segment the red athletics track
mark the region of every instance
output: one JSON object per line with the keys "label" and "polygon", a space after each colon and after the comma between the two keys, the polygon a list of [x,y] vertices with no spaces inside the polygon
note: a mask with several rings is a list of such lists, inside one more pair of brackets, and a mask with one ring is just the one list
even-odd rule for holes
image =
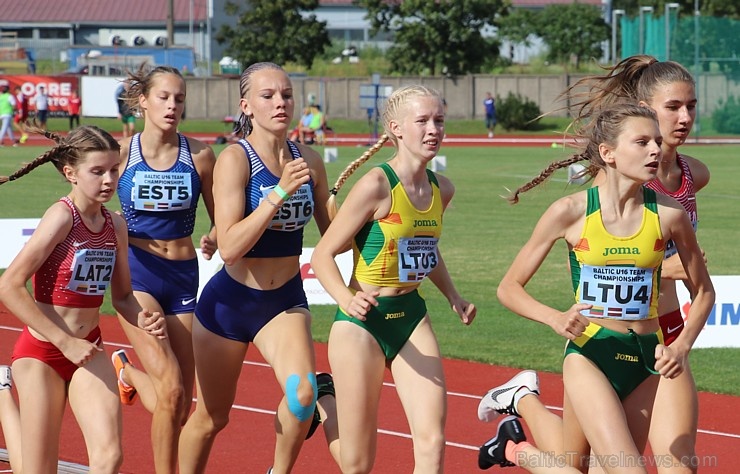
{"label": "red athletics track", "polygon": [[[209,472],[263,473],[271,463],[274,440],[273,411],[280,397],[280,390],[271,373],[252,346],[249,352],[239,384],[230,424],[218,437],[209,464]],[[446,359],[444,363],[448,389],[447,445],[445,471],[453,474],[482,472],[477,467],[477,447],[494,434],[495,425],[479,422],[476,413],[479,397],[492,386],[503,382],[515,374],[517,369],[498,367],[485,364]],[[737,472],[737,453],[740,449],[740,397],[700,393],[701,408],[697,452],[710,463],[701,472],[733,474]],[[401,407],[388,375],[381,404],[378,452],[375,473],[400,473],[413,471],[412,446]],[[149,435],[150,416],[139,403],[132,407],[123,407],[125,460],[121,472],[139,474],[153,472]],[[329,455],[323,439],[323,432],[319,429],[315,436],[305,444],[294,471],[299,474],[339,472]],[[86,465],[86,453],[81,435],[68,409],[64,424],[60,460],[82,465]],[[8,363],[14,343],[22,326],[19,321],[0,307],[0,363]],[[100,323],[107,353],[121,347],[130,347],[115,317],[105,316]],[[541,373],[542,400],[551,407],[562,407],[562,378],[555,374]],[[316,344],[317,370],[328,371],[326,344]],[[525,472],[516,468],[509,468],[505,471],[511,473]],[[0,435],[0,446],[5,447],[5,440]],[[496,472],[501,468],[495,467],[489,472]]]}

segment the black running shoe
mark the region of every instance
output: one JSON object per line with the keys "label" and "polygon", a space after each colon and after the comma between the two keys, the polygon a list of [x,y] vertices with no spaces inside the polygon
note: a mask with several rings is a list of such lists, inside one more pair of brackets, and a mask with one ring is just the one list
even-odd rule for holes
{"label": "black running shoe", "polygon": [[[319,373],[316,377],[318,390],[317,391],[317,401],[325,395],[335,396],[335,392],[332,375],[328,373]],[[311,425],[305,439],[311,438],[322,421],[319,412],[318,407],[316,407]]]}
{"label": "black running shoe", "polygon": [[499,423],[496,436],[484,444],[479,450],[479,457],[478,464],[480,469],[488,469],[494,465],[498,465],[502,467],[512,466],[516,465],[506,459],[505,454],[506,445],[508,441],[518,443],[527,440],[521,425],[516,416],[508,416]]}

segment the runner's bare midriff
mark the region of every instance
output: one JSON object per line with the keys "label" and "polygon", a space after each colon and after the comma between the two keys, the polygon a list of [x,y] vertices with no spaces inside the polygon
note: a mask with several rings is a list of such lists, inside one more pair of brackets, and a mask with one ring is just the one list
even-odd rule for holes
{"label": "runner's bare midriff", "polygon": [[145,239],[129,237],[129,243],[131,245],[168,260],[189,260],[195,258],[196,254],[192,238],[189,236],[173,240],[165,240]]}

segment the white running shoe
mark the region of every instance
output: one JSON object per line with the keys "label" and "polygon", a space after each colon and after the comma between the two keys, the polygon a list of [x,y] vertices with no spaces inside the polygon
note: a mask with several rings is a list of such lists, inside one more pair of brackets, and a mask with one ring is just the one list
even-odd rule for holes
{"label": "white running shoe", "polygon": [[481,421],[490,422],[496,419],[502,414],[506,414],[520,417],[517,407],[519,401],[523,396],[531,394],[539,395],[539,381],[537,373],[532,370],[526,370],[519,373],[504,384],[493,388],[484,395],[481,400],[478,409],[478,417]]}
{"label": "white running shoe", "polygon": [[0,365],[0,390],[9,389],[12,387],[12,381],[11,370],[10,366],[4,365]]}

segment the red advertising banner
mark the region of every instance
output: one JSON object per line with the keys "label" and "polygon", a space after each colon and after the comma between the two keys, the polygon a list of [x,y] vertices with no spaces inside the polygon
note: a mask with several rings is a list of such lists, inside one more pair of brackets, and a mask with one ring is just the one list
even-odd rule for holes
{"label": "red advertising banner", "polygon": [[0,84],[4,84],[9,85],[12,94],[16,86],[21,87],[21,91],[29,98],[29,111],[35,111],[35,99],[39,87],[44,86],[48,97],[49,116],[67,116],[67,110],[72,91],[79,90],[79,77],[75,76],[54,76],[32,75],[0,75]]}

